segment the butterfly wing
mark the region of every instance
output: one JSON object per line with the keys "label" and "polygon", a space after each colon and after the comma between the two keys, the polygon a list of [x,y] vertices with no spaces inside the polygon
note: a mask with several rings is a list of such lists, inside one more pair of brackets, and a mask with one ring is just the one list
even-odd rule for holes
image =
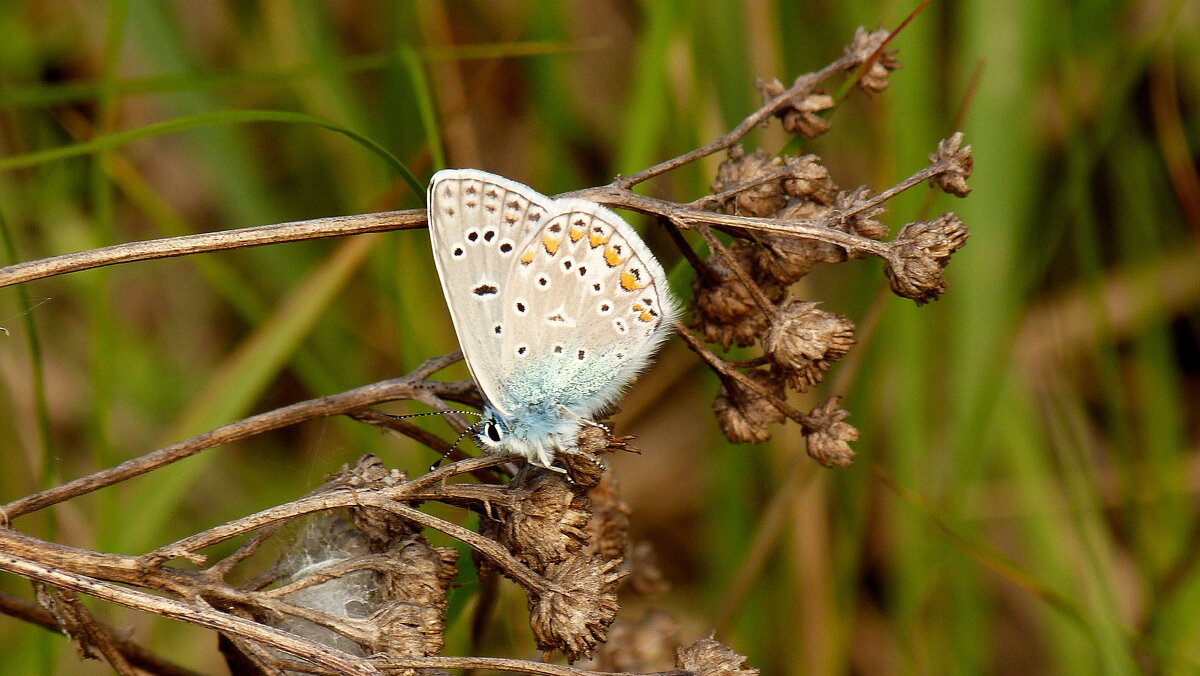
{"label": "butterfly wing", "polygon": [[502,288],[506,287],[520,249],[549,213],[552,201],[521,184],[486,172],[468,169],[438,171],[430,182],[428,196],[429,227],[433,252],[442,287],[468,368],[489,404],[501,414],[507,413],[501,387],[502,341],[498,339],[507,323]]}
{"label": "butterfly wing", "polygon": [[678,313],[662,269],[632,227],[610,210],[584,199],[550,199],[519,183],[477,169],[443,170],[434,175],[429,188],[430,233],[438,271],[467,365],[491,407],[504,416],[554,418],[562,405],[585,419],[616,399],[623,387],[645,366]]}

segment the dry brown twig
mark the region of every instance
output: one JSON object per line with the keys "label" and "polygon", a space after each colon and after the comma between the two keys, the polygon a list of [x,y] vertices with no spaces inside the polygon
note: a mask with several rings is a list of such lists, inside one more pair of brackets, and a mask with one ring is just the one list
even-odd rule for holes
{"label": "dry brown twig", "polygon": [[[409,375],[257,415],[0,507],[0,569],[43,584],[42,598],[58,624],[85,651],[99,651],[118,672],[184,673],[176,667],[146,654],[94,621],[72,594],[80,594],[218,630],[229,658],[264,673],[435,674],[444,669],[494,669],[561,676],[602,672],[527,660],[441,656],[446,591],[455,574],[457,550],[429,545],[421,530],[438,530],[470,547],[484,580],[503,575],[521,586],[529,600],[533,636],[546,655],[558,650],[572,661],[597,651],[604,664],[608,628],[614,620],[627,543],[627,514],[598,457],[626,444],[600,428],[584,427],[577,455],[562,458],[569,476],[522,466],[506,484],[494,477],[515,472],[517,456],[464,458],[412,479],[367,456],[307,496],[218,526],[140,556],[118,556],[65,547],[10,530],[10,520],[141,475],[216,446],[315,418],[341,414],[407,435],[441,454],[452,445],[419,428],[370,409],[383,402],[410,398],[449,412],[448,402],[481,403],[471,382],[436,382],[429,378],[461,356],[431,358]],[[895,238],[882,242],[889,229],[876,219],[890,198],[921,183],[965,197],[972,156],[959,133],[940,143],[928,166],[882,192],[838,189],[819,156],[775,157],[760,150],[748,154],[738,145],[751,131],[777,117],[787,131],[809,137],[825,133],[830,123],[818,114],[836,103],[818,87],[837,72],[858,72],[857,87],[872,94],[883,90],[896,63],[885,49],[889,34],[860,30],[839,60],[786,86],[760,81],[764,104],[729,133],[707,145],[610,183],[569,194],[657,217],[695,269],[692,324],[676,330],[724,383],[714,405],[720,426],[734,442],[769,439],[768,424],[789,419],[803,427],[809,454],[825,465],[847,466],[857,434],[833,395],[806,414],[788,405],[785,390],[807,391],[853,344],[854,323],[811,302],[789,299],[787,289],[818,263],[835,263],[871,255],[883,258],[892,291],[922,304],[945,291],[942,269],[967,236],[954,214],[903,226]],[[0,287],[113,264],[289,241],[421,227],[423,210],[324,219],[118,245],[0,268]],[[635,194],[632,187],[718,152],[727,152],[709,196],[681,203]],[[678,649],[672,674],[757,674],[732,650],[708,638]],[[310,523],[289,554],[249,580],[232,580],[282,526],[302,518]],[[476,512],[483,521],[478,533],[417,508],[430,500]],[[704,343],[762,347],[760,356],[732,362]],[[233,554],[210,563],[202,550],[238,538],[247,538]],[[0,603],[0,612],[47,622],[21,603]],[[697,229],[710,253],[703,258],[680,233]],[[200,570],[171,567],[174,559],[188,560]],[[638,662],[637,669],[671,668]],[[459,431],[467,421],[449,416]]]}

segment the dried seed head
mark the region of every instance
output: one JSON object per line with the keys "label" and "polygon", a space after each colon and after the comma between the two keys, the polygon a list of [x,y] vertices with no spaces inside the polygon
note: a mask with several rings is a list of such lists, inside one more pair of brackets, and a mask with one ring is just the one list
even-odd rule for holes
{"label": "dried seed head", "polygon": [[[345,487],[361,490],[380,490],[398,485],[407,480],[407,476],[397,470],[387,468],[378,457],[368,454],[360,457],[353,468],[343,466],[342,470],[325,484],[324,488],[329,489]],[[350,508],[349,513],[354,525],[366,536],[376,550],[385,547],[394,540],[406,537],[416,532],[412,525],[392,512],[372,507]]]}
{"label": "dried seed head", "polygon": [[821,380],[831,364],[847,353],[855,341],[853,337],[854,323],[847,317],[818,309],[819,302],[792,301],[781,309],[779,315],[772,323],[763,340],[764,351],[775,367],[786,376],[792,387],[802,392]]}
{"label": "dried seed head", "polygon": [[[890,35],[885,29],[868,33],[863,27],[858,27],[854,37],[844,51],[844,56],[851,60],[846,70],[856,70],[873,55]],[[894,50],[883,50],[856,84],[862,90],[868,93],[878,93],[887,89],[889,72],[899,67]]]}
{"label": "dried seed head", "polygon": [[816,114],[821,111],[832,108],[835,100],[831,96],[824,94],[812,93],[798,100],[794,100],[791,107],[777,114],[781,117],[784,130],[790,133],[802,135],[806,138],[815,138],[824,134],[828,131],[831,125],[827,119]]}
{"label": "dried seed head", "polygon": [[755,85],[760,93],[762,103],[765,104],[784,93],[786,89],[776,77],[769,81],[760,78],[756,78]]}
{"label": "dried seed head", "polygon": [[[761,246],[757,251],[756,270],[761,279],[786,287],[802,278],[818,263],[838,263],[847,260],[845,248],[824,242],[776,233],[754,233],[754,238]],[[828,217],[831,211],[829,207],[805,200],[795,200],[778,214],[778,218],[814,221]]]}
{"label": "dried seed head", "polygon": [[628,506],[620,497],[618,482],[614,474],[608,472],[598,484],[590,488],[587,494],[591,505],[592,517],[588,524],[590,534],[587,552],[603,560],[624,559],[629,546],[629,517],[631,512]]}
{"label": "dried seed head", "polygon": [[[781,411],[756,392],[739,384],[731,378],[726,378],[713,405],[717,421],[727,438],[733,443],[761,443],[771,438],[767,423],[784,421],[785,417]],[[764,369],[755,369],[743,373],[762,389],[782,399],[783,395],[783,383],[782,378]]]}
{"label": "dried seed head", "polygon": [[747,665],[746,658],[710,637],[699,640],[688,646],[677,650],[676,667],[692,673],[696,676],[758,676],[760,671]]}
{"label": "dried seed head", "polygon": [[892,243],[896,258],[889,260],[885,271],[893,292],[900,296],[912,299],[919,305],[938,298],[946,289],[943,272],[952,254],[964,244],[969,233],[955,214],[947,213],[935,220],[907,224]]}
{"label": "dried seed head", "polygon": [[637,542],[630,549],[630,555],[626,561],[625,569],[629,571],[629,576],[625,582],[625,588],[640,596],[651,596],[661,594],[670,590],[670,584],[660,566],[653,546],[648,542]]}
{"label": "dried seed head", "polygon": [[870,191],[863,187],[852,190],[840,192],[835,199],[834,209],[839,212],[846,213],[853,212],[853,215],[844,221],[841,230],[871,239],[880,239],[888,234],[888,227],[874,218],[885,211],[886,207],[882,204],[864,207],[870,200]]}
{"label": "dried seed head", "polygon": [[718,167],[717,176],[710,187],[714,194],[738,190],[732,202],[733,208],[726,207],[730,212],[746,216],[770,217],[787,203],[780,179],[780,159],[769,155],[759,148],[748,156],[739,145],[730,149],[728,158]]}
{"label": "dried seed head", "polygon": [[648,609],[636,621],[619,620],[609,629],[607,642],[598,648],[594,659],[578,666],[583,669],[597,671],[631,673],[668,672],[675,666],[676,652],[680,643],[680,627],[678,621],[662,610]]}
{"label": "dried seed head", "polygon": [[790,176],[784,180],[783,187],[788,195],[826,205],[832,202],[837,193],[837,187],[830,175],[828,168],[823,165],[817,155],[810,154],[798,157],[786,157],[783,162],[790,171]]}
{"label": "dried seed head", "polygon": [[563,562],[551,564],[544,573],[554,589],[536,596],[530,596],[530,621],[537,647],[544,651],[559,650],[572,662],[591,653],[598,644],[602,643],[619,607],[617,601],[617,583],[624,574],[616,572],[620,560],[603,561],[597,558],[574,557]]}
{"label": "dried seed head", "polygon": [[818,262],[830,262],[831,257],[845,260],[845,253],[842,248],[813,240],[806,240],[769,233],[754,235],[761,245],[759,250],[757,266],[763,278],[782,287],[786,287],[807,275]]}
{"label": "dried seed head", "polygon": [[[743,346],[752,345],[767,325],[768,318],[722,256],[714,253],[706,261],[706,274],[698,274],[693,281],[693,320],[691,326],[701,331],[706,341],[718,343],[727,348],[733,343]],[[754,273],[760,253],[759,246],[743,241],[739,241],[727,249],[737,265],[752,279],[762,279]],[[758,282],[759,288],[771,303],[777,303],[784,297],[785,288],[766,279]]]}
{"label": "dried seed head", "polygon": [[457,573],[458,552],[452,547],[433,547],[422,536],[416,535],[394,545],[386,554],[390,565],[383,572],[383,594],[386,600],[383,609],[375,615],[373,624],[378,628],[378,640],[371,646],[372,650],[397,657],[427,656],[439,653],[444,645],[444,631],[443,620],[447,607],[446,593]]}
{"label": "dried seed head", "polygon": [[965,180],[971,176],[973,168],[972,146],[962,146],[964,136],[962,132],[957,132],[951,137],[939,142],[937,152],[929,156],[930,162],[936,164],[946,164],[946,170],[930,179],[930,185],[950,194],[965,198],[971,192]]}
{"label": "dried seed head", "polygon": [[847,467],[851,465],[856,454],[850,447],[848,442],[860,438],[857,429],[843,421],[849,416],[848,412],[836,406],[841,398],[834,396],[810,412],[811,426],[806,428],[803,433],[806,438],[808,455],[826,467]]}
{"label": "dried seed head", "polygon": [[577,438],[576,452],[568,453],[561,452],[556,456],[565,469],[572,482],[583,488],[589,488],[598,484],[605,475],[605,466],[598,456],[602,453],[607,453],[627,449],[626,438],[611,437],[606,428],[596,425],[585,425],[580,428]]}
{"label": "dried seed head", "polygon": [[587,526],[591,515],[589,502],[579,486],[573,484],[561,473],[532,469],[528,466],[520,471],[508,485],[519,495],[512,503],[512,507],[499,521],[485,520],[488,525],[488,533],[515,556],[535,571],[544,571],[550,565],[567,559],[579,553],[588,542]]}
{"label": "dried seed head", "polygon": [[[789,133],[800,134],[808,138],[814,138],[827,132],[830,126],[829,122],[815,113],[834,107],[834,99],[826,94],[811,93],[809,88],[801,87],[799,92],[792,95],[773,112],[781,119],[783,128]],[[788,90],[776,79],[769,81],[757,80],[756,85],[760,92],[764,104],[768,103]]]}

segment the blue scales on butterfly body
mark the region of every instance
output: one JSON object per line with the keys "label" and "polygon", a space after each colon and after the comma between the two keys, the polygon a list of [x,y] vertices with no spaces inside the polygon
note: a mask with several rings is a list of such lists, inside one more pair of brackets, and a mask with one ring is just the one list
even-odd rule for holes
{"label": "blue scales on butterfly body", "polygon": [[579,428],[618,398],[626,385],[645,368],[667,333],[678,311],[663,270],[631,226],[613,212],[594,202],[576,198],[551,199],[520,183],[477,169],[440,170],[431,180],[428,196],[431,242],[441,283],[466,362],[487,403],[476,438],[488,451],[520,453],[538,466],[550,467],[556,451],[573,451]]}

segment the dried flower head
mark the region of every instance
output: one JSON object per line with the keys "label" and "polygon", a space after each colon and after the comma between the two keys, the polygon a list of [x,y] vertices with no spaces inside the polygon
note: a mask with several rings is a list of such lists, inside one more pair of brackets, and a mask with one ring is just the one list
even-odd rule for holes
{"label": "dried flower head", "polygon": [[370,647],[375,651],[399,657],[435,655],[444,647],[444,631],[443,620],[447,607],[446,593],[457,573],[458,551],[452,547],[434,547],[418,534],[396,544],[386,552],[389,565],[383,572],[382,590],[386,601],[381,611],[375,615],[374,624],[379,628],[377,642]]}
{"label": "dried flower head", "polygon": [[612,473],[607,473],[599,483],[589,489],[587,494],[591,505],[592,517],[588,524],[590,534],[587,552],[605,560],[624,559],[629,546],[629,524],[630,508],[620,497],[617,477]]}
{"label": "dried flower head", "polygon": [[830,129],[831,123],[825,118],[816,113],[832,108],[835,102],[832,96],[818,93],[813,93],[797,101],[781,115],[783,129],[789,133],[798,134],[807,138],[815,138],[824,134]]}
{"label": "dried flower head", "polygon": [[[713,405],[718,424],[727,438],[733,443],[759,443],[768,440],[771,436],[767,426],[771,422],[782,422],[785,418],[784,414],[766,399],[750,388],[741,385],[731,378],[725,378]],[[783,382],[780,377],[764,369],[753,369],[743,374],[763,390],[782,399],[783,395]]]}
{"label": "dried flower head", "polygon": [[[727,348],[734,343],[743,346],[752,345],[767,325],[768,318],[722,255],[714,254],[706,260],[706,274],[698,274],[693,281],[693,320],[691,326],[701,331],[706,341],[718,343]],[[727,250],[735,264],[748,275],[753,275],[761,249],[752,243],[740,240]],[[766,279],[758,282],[758,287],[771,303],[777,303],[784,297],[785,288]]]}
{"label": "dried flower head", "polygon": [[[753,239],[761,246],[758,250],[755,270],[759,279],[785,287],[804,277],[818,263],[837,263],[845,261],[848,257],[845,249],[835,244],[773,232],[769,233],[753,233]],[[778,214],[778,218],[813,221],[829,217],[832,208],[805,200],[795,200]]]}
{"label": "dried flower head", "polygon": [[617,620],[610,629],[607,642],[599,647],[594,658],[579,667],[595,671],[631,673],[662,672],[671,670],[675,665],[676,653],[680,644],[680,625],[671,615],[660,610],[648,609],[635,620]]}
{"label": "dried flower head", "polygon": [[711,637],[698,640],[692,644],[677,650],[676,667],[687,671],[698,676],[758,676],[760,671],[747,665],[746,658]]}
{"label": "dried flower head", "polygon": [[825,205],[831,204],[839,189],[832,179],[828,169],[817,155],[809,154],[797,157],[791,156],[784,158],[784,164],[790,172],[788,177],[783,182],[783,187],[786,193],[791,196]]}
{"label": "dried flower head", "polygon": [[912,299],[919,305],[938,298],[946,289],[943,270],[948,263],[951,255],[964,244],[969,233],[955,214],[947,213],[935,220],[907,224],[892,243],[896,258],[889,260],[885,271],[893,292],[900,296]]}
{"label": "dried flower head", "polygon": [[950,194],[965,198],[971,191],[966,182],[972,173],[973,167],[972,146],[962,146],[964,136],[962,132],[957,132],[949,138],[939,142],[937,152],[928,156],[931,163],[947,165],[945,171],[930,179],[930,185]]}
{"label": "dried flower head", "polygon": [[889,228],[875,218],[887,209],[883,204],[868,205],[871,198],[871,192],[863,186],[856,189],[840,192],[835,199],[834,209],[844,214],[853,214],[844,220],[842,229],[847,232],[871,239],[880,239],[888,234]]}
{"label": "dried flower head", "polygon": [[[846,70],[854,70],[869,60],[890,36],[889,32],[883,29],[868,33],[863,27],[858,27],[851,43],[844,49],[844,56],[852,61]],[[889,72],[896,69],[901,65],[896,61],[894,50],[883,50],[855,85],[867,93],[879,93],[887,89]]]}
{"label": "dried flower head", "polygon": [[714,194],[738,190],[732,202],[732,210],[727,205],[726,210],[736,214],[759,217],[770,217],[788,202],[780,178],[780,166],[783,161],[759,149],[748,155],[740,145],[730,149],[728,158],[719,165],[716,177],[710,187]]}
{"label": "dried flower head", "polygon": [[763,347],[767,357],[780,372],[784,374],[793,388],[802,392],[822,380],[824,371],[828,370],[832,362],[836,361],[846,354],[855,341],[853,337],[854,323],[847,317],[819,309],[817,302],[792,301],[780,309],[779,314],[771,324],[763,340]]}
{"label": "dried flower head", "polygon": [[560,563],[551,564],[544,572],[553,589],[529,598],[531,626],[537,646],[544,651],[560,650],[572,662],[583,656],[589,656],[594,648],[605,640],[608,628],[611,624],[619,607],[617,601],[617,583],[625,574],[617,571],[620,560],[605,561],[595,557],[574,557]]}
{"label": "dried flower head", "polygon": [[[801,87],[799,91],[790,96],[784,103],[775,109],[774,114],[781,119],[784,130],[790,133],[799,134],[809,138],[814,138],[827,132],[831,124],[816,113],[832,108],[835,102],[831,96],[821,93],[813,93],[806,87]],[[770,81],[757,80],[756,85],[765,104],[777,98],[787,90],[776,78]]]}
{"label": "dried flower head", "polygon": [[[378,490],[396,486],[407,480],[407,476],[397,470],[387,468],[379,458],[368,453],[358,459],[354,467],[343,466],[341,471],[326,483],[325,488],[345,487],[360,490]],[[355,526],[365,535],[375,548],[384,547],[396,539],[406,537],[415,531],[412,525],[392,512],[374,507],[362,507],[349,510],[349,514]]]}
{"label": "dried flower head", "polygon": [[499,520],[485,520],[486,528],[485,534],[495,539],[526,565],[539,572],[580,552],[588,543],[587,525],[591,516],[590,503],[580,487],[570,482],[563,474],[525,466],[508,485],[519,495]]}
{"label": "dried flower head", "polygon": [[856,454],[850,447],[848,442],[859,439],[858,429],[843,421],[849,416],[848,412],[836,406],[841,398],[835,396],[813,409],[810,414],[810,425],[803,431],[807,444],[807,454],[826,467],[847,467],[851,465]]}
{"label": "dried flower head", "polygon": [[556,457],[572,481],[579,487],[590,488],[600,483],[605,475],[605,466],[599,457],[600,454],[614,452],[620,450],[629,450],[627,442],[629,437],[612,437],[604,426],[596,425],[583,425],[578,433],[576,451],[571,453],[560,452]]}
{"label": "dried flower head", "polygon": [[657,556],[653,547],[649,542],[638,542],[630,548],[625,567],[629,572],[629,576],[625,581],[625,588],[640,596],[650,596],[664,593],[670,589],[670,585],[658,562]]}

